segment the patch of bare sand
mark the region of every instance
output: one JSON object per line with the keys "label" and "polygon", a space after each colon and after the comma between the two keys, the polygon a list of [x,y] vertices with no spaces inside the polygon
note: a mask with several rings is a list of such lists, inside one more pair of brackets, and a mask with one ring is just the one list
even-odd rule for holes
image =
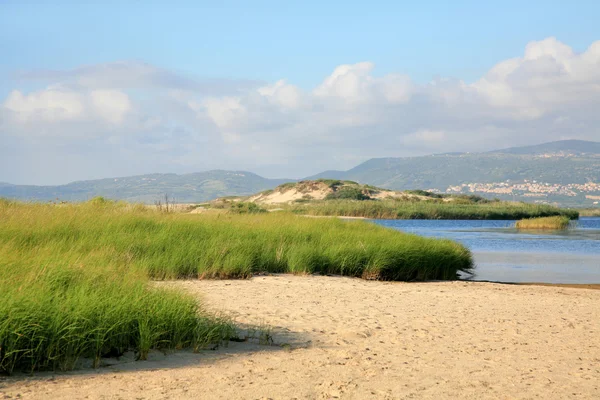
{"label": "patch of bare sand", "polygon": [[155,361],[129,363],[91,371],[4,378],[0,382],[0,390],[6,397],[38,398],[168,399],[181,398],[226,399],[326,399],[333,398],[356,399],[435,399],[456,398],[479,399],[600,399],[600,291],[569,288],[462,282],[424,283],[388,283],[336,277],[301,277],[282,275],[234,281],[190,281],[165,283],[199,295],[209,307],[230,312],[240,323],[273,325],[275,342],[291,344],[282,347],[233,342],[228,348],[196,354],[179,352]]}
{"label": "patch of bare sand", "polygon": [[283,190],[276,190],[271,193],[266,195],[261,194],[249,198],[247,201],[270,205],[288,203],[305,198],[307,196],[312,200],[323,200],[332,190],[325,185],[318,185],[312,190],[300,190],[296,188],[291,188]]}

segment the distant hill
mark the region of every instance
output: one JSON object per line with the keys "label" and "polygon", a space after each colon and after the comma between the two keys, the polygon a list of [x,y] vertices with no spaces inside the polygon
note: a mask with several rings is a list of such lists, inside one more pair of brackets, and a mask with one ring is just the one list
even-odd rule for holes
{"label": "distant hill", "polygon": [[[512,148],[483,153],[453,153],[413,157],[389,158],[377,158],[371,159],[347,171],[327,171],[304,179],[322,179],[326,178],[350,180],[394,190],[421,189],[434,189],[444,192],[450,187],[476,183],[487,183],[535,181],[558,185],[583,184],[590,182],[600,183],[600,143],[582,141],[568,140],[532,146]],[[574,195],[565,189],[565,195],[559,195],[528,197],[518,191],[506,195],[493,193],[487,196],[532,201],[554,201],[566,204],[593,204],[584,192]],[[474,193],[483,194],[475,190]]]}
{"label": "distant hill", "polygon": [[395,190],[416,189],[445,189],[449,186],[473,182],[495,182],[533,180],[561,184],[593,182],[600,181],[600,157],[555,157],[543,158],[525,155],[494,153],[476,153],[456,155],[436,155],[416,157],[371,159],[345,172],[332,177],[325,174],[320,174],[305,179],[330,178],[352,180]]}
{"label": "distant hill", "polygon": [[557,153],[574,154],[580,155],[585,154],[600,154],[600,142],[596,142],[577,140],[563,140],[536,145],[510,148],[492,151],[488,153],[516,154],[523,155],[533,155]]}
{"label": "distant hill", "polygon": [[[347,171],[330,170],[308,177],[304,180],[331,179],[348,180],[392,190],[431,189],[442,192],[473,193],[502,199],[551,202],[557,202],[565,205],[596,206],[600,199],[600,142],[568,140],[537,145],[504,149],[481,153],[452,153],[413,157],[387,158],[373,158]],[[168,193],[177,203],[201,202],[227,196],[244,196],[274,188],[282,183],[294,181],[290,179],[267,179],[250,172],[214,170],[205,172],[186,174],[155,174],[74,182],[58,186],[35,186],[0,183],[0,196],[28,200],[57,200],[74,201],[85,200],[95,196],[151,203]],[[506,191],[507,180],[512,185],[516,182],[541,182],[558,187],[557,191],[545,193],[545,186],[533,193],[522,187]]]}
{"label": "distant hill", "polygon": [[284,179],[267,179],[253,173],[244,171],[235,171],[213,170],[213,171],[185,174],[151,174],[135,176],[73,182],[65,185],[51,186],[16,185],[0,183],[0,197],[6,197],[27,200],[47,201],[52,200],[77,201],[86,200],[95,196],[103,196],[108,198],[138,202],[152,203],[166,194],[176,202],[181,203],[207,201],[218,197],[247,195],[271,188],[283,183],[291,181]]}

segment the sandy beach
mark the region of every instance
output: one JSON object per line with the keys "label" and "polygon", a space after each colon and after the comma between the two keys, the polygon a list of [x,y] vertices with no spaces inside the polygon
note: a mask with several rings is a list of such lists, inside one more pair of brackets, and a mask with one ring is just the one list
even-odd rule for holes
{"label": "sandy beach", "polygon": [[279,275],[258,277],[248,280],[166,282],[160,284],[179,287],[198,296],[207,307],[232,315],[239,324],[266,324],[272,326],[275,345],[230,342],[229,346],[194,354],[185,350],[166,355],[154,353],[151,361],[119,363],[94,370],[0,377],[0,398],[53,399],[171,399],[183,398],[208,399],[366,399],[430,399],[453,398],[482,399],[600,399],[600,291],[580,288],[534,286],[463,282],[407,283],[365,281],[351,278]]}

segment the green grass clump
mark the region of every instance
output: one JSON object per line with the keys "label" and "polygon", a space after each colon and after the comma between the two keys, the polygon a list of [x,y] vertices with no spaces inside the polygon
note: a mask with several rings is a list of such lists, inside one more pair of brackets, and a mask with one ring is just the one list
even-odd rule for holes
{"label": "green grass clump", "polygon": [[[83,205],[28,205],[0,200],[0,372],[11,373],[15,370],[72,369],[80,357],[91,358],[96,366],[102,357],[119,355],[128,350],[135,351],[138,359],[145,359],[150,349],[175,349],[189,347],[200,349],[209,344],[217,344],[236,334],[233,325],[228,321],[209,314],[202,310],[192,297],[170,290],[149,287],[147,274],[134,268],[126,253],[121,253],[101,234],[95,238],[102,230],[111,231],[110,222],[129,214],[149,214],[144,207],[131,207],[95,200]],[[127,230],[112,233],[125,239]],[[129,224],[128,229],[141,229],[142,223],[136,228]]]}
{"label": "green grass clump", "polygon": [[495,220],[508,220],[563,215],[571,219],[577,219],[579,215],[577,210],[562,209],[546,205],[538,205],[523,203],[493,202],[484,203],[458,202],[453,201],[447,202],[427,201],[372,200],[360,201],[338,200],[328,200],[289,206],[289,208],[293,213],[320,216],[337,216],[360,217],[379,219],[464,219]]}
{"label": "green grass clump", "polygon": [[519,229],[533,229],[556,230],[561,230],[568,229],[570,225],[570,219],[565,216],[556,216],[552,217],[548,217],[525,219],[520,220],[516,222],[515,227]]}
{"label": "green grass clump", "polygon": [[440,199],[444,197],[442,194],[435,193],[428,191],[418,189],[416,190],[408,190],[404,191],[405,193],[434,198],[436,198]]}
{"label": "green grass clump", "polygon": [[367,271],[367,277],[381,279],[445,279],[456,276],[456,271],[471,268],[470,253],[462,246],[449,241],[422,238],[388,229],[366,222],[306,218],[287,213],[194,215],[186,214],[167,214],[118,206],[110,208],[84,205],[45,206],[37,205],[19,205],[13,208],[36,217],[17,218],[18,212],[8,213],[0,225],[0,243],[10,244],[23,251],[39,250],[40,246],[48,247],[61,261],[67,256],[84,265],[92,264],[88,269],[101,265],[110,265],[155,279],[194,278],[243,278],[262,272],[322,273],[361,276]]}
{"label": "green grass clump", "polygon": [[278,186],[277,189],[290,189],[296,187],[297,183],[298,182],[287,182]]}
{"label": "green grass clump", "polygon": [[252,202],[235,202],[230,205],[229,212],[237,214],[251,214],[264,213],[268,211],[257,204]]}
{"label": "green grass clump", "polygon": [[343,187],[333,192],[326,195],[324,200],[334,200],[338,199],[353,200],[367,200],[371,198],[368,195],[364,194],[360,188],[347,186],[348,187]]}
{"label": "green grass clump", "polygon": [[455,279],[458,272],[472,269],[471,253],[465,247],[452,241],[424,238],[387,229],[368,222],[305,218],[288,213],[222,214],[215,215],[164,213],[144,207],[95,200],[81,204],[26,204],[0,200],[0,371],[72,368],[80,357],[89,357],[97,362],[103,357],[134,349],[142,360],[151,349],[201,348],[209,343],[218,343],[236,334],[228,321],[208,314],[190,297],[175,291],[156,288],[149,284],[149,279],[198,278],[244,278],[260,272],[307,274],[336,274],[382,280],[409,280]]}
{"label": "green grass clump", "polygon": [[[318,182],[323,183],[327,185],[331,188],[335,188],[336,187],[342,185],[343,182],[341,180],[335,179],[319,179],[314,182]],[[300,183],[304,183],[306,181],[300,181]]]}

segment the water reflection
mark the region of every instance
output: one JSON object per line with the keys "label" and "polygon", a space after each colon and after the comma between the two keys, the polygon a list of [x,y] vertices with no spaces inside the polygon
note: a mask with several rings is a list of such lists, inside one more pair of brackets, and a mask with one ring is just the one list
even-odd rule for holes
{"label": "water reflection", "polygon": [[600,283],[600,217],[587,217],[582,219],[574,224],[573,228],[566,231],[533,231],[525,232],[514,229],[514,221],[476,221],[454,220],[376,220],[375,223],[396,229],[425,236],[449,238],[460,242],[470,248],[473,253],[476,265],[475,274],[468,279],[511,282],[580,283]]}

